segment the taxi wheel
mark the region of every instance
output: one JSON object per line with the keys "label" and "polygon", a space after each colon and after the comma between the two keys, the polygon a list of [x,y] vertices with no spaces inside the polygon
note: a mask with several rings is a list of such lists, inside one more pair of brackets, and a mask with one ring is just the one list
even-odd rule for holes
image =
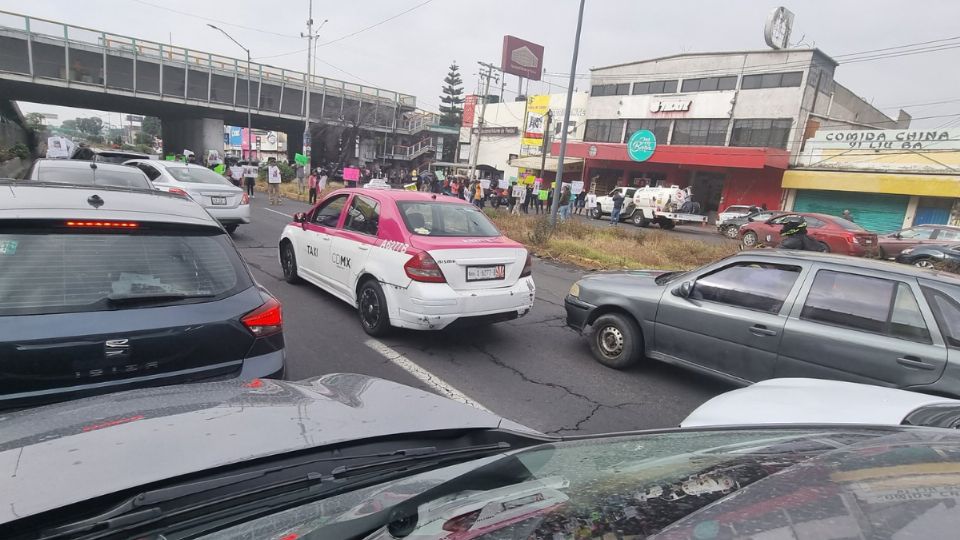
{"label": "taxi wheel", "polygon": [[362,284],[358,292],[357,305],[361,325],[366,333],[375,337],[384,335],[390,330],[390,326],[385,295],[377,281],[370,279]]}
{"label": "taxi wheel", "polygon": [[616,369],[625,369],[635,364],[642,357],[643,349],[643,337],[640,329],[634,320],[624,315],[616,313],[610,313],[599,317],[591,326],[590,347],[595,359],[605,366]]}
{"label": "taxi wheel", "polygon": [[297,263],[295,254],[291,244],[288,242],[284,242],[281,247],[281,262],[284,279],[287,282],[293,284],[299,283],[300,279],[297,272]]}

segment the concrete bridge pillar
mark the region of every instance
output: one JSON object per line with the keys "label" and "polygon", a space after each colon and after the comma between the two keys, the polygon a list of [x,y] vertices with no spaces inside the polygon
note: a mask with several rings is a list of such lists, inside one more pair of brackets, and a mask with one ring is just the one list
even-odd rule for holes
{"label": "concrete bridge pillar", "polygon": [[164,155],[175,154],[182,154],[185,148],[193,152],[200,163],[208,150],[217,150],[222,157],[224,153],[224,137],[223,132],[224,124],[222,120],[210,118],[161,117]]}

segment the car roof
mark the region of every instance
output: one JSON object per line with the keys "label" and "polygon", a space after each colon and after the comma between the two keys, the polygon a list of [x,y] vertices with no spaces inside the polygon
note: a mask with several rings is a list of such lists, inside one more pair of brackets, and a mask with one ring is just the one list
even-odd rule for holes
{"label": "car roof", "polygon": [[97,169],[131,171],[130,167],[125,165],[113,163],[99,162],[84,160],[46,158],[42,158],[35,161],[34,166],[55,165],[62,168],[91,169],[91,164],[95,164]]}
{"label": "car roof", "polygon": [[767,256],[787,260],[791,260],[833,264],[862,269],[893,273],[912,277],[930,279],[960,286],[960,276],[942,272],[921,269],[908,265],[892,262],[823,252],[770,249],[740,251],[732,258],[747,258],[759,256]]}
{"label": "car roof", "polygon": [[[104,219],[135,220],[196,225],[210,225],[217,226],[217,222],[198,204],[181,196],[155,190],[107,186],[77,185],[35,181],[0,180],[0,199],[6,202],[0,206],[0,219]],[[94,207],[87,200],[97,194],[103,201],[102,206]]]}
{"label": "car roof", "polygon": [[182,163],[184,162],[161,160],[154,160],[143,158],[130,160],[126,163],[137,162],[145,162],[154,165],[158,165],[162,167],[189,168],[197,168],[208,169],[198,164]]}
{"label": "car roof", "polygon": [[345,188],[337,191],[333,194],[350,193],[390,199],[397,201],[431,202],[435,201],[438,202],[470,205],[467,202],[456,197],[438,194],[397,189]]}

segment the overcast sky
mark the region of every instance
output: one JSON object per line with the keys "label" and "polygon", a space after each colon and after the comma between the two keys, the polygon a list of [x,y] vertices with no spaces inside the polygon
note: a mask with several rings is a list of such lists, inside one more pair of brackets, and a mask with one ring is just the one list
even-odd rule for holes
{"label": "overcast sky", "polygon": [[[545,45],[545,70],[550,73],[569,73],[578,2],[574,0],[426,0],[314,0],[314,21],[329,20],[321,31],[321,43],[345,36],[419,5],[423,5],[369,30],[319,48],[318,74],[413,94],[421,107],[436,111],[441,82],[451,61],[459,62],[468,94],[477,88],[477,60],[499,64],[502,35],[510,34]],[[305,28],[308,0],[203,0],[38,0],[0,0],[0,9],[107,31],[242,58],[241,49],[205,24],[212,21],[225,29],[266,63],[286,68],[306,70],[306,41],[298,37]],[[589,68],[683,52],[764,49],[762,30],[766,16],[779,3],[759,0],[674,0],[658,2],[638,0],[587,0],[578,73],[589,74]],[[960,45],[960,0],[870,0],[794,0],[784,4],[796,14],[792,43],[801,40],[833,56],[959,36],[957,40],[938,43]],[[916,127],[934,127],[959,118],[960,96],[960,48],[838,66],[835,79],[894,117],[900,105],[917,118]],[[561,92],[567,80],[561,75],[545,79],[558,86],[531,82],[530,93]],[[62,120],[85,112],[43,105],[21,104],[25,112],[40,110],[60,113]],[[517,81],[509,75],[504,98],[514,99]],[[576,83],[582,91],[589,87],[587,78]],[[946,100],[955,101],[932,105],[913,105]]]}

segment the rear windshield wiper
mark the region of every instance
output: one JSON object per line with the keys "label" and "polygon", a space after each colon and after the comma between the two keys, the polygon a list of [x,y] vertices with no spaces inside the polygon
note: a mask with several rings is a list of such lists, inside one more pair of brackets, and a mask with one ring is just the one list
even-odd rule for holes
{"label": "rear windshield wiper", "polygon": [[[328,496],[351,489],[359,489],[365,483],[376,484],[422,469],[427,469],[452,461],[466,461],[508,451],[512,446],[504,441],[492,444],[440,450],[435,447],[410,448],[384,453],[316,459],[285,466],[275,467],[186,483],[139,493],[94,516],[43,530],[40,539],[49,540],[94,530],[100,533],[142,525],[162,519],[169,513],[193,512],[229,499],[237,499],[263,492],[284,488],[280,494],[256,499],[248,509],[246,503],[203,515],[204,522],[212,522],[224,513],[231,516],[254,510],[261,510],[272,503],[271,498],[288,498],[293,491],[308,488],[304,495],[312,497]],[[312,463],[339,462],[345,460],[368,460],[360,464],[313,471],[292,477],[255,485],[224,496],[215,496],[185,506],[163,510],[159,504],[250,481],[292,468],[301,468]],[[327,489],[313,489],[318,485],[329,484]]]}
{"label": "rear windshield wiper", "polygon": [[161,302],[175,300],[215,297],[215,294],[197,294],[170,292],[156,292],[154,293],[117,293],[106,296],[106,301],[112,305],[125,305],[142,303]]}

